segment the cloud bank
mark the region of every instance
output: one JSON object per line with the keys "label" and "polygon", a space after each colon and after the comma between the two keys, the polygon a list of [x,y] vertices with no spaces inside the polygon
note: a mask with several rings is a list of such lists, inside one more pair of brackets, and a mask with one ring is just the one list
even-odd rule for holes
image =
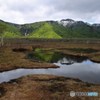
{"label": "cloud bank", "polygon": [[49,20],[57,20],[70,18],[76,20],[81,20],[86,21],[92,23],[100,23],[100,0],[0,0],[0,19],[11,22],[16,23],[22,24],[25,23],[30,23],[38,21]]}

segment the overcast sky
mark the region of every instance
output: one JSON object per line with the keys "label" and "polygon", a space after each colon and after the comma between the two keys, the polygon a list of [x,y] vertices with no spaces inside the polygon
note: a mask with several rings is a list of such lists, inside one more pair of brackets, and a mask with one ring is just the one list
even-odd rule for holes
{"label": "overcast sky", "polygon": [[70,18],[76,20],[81,20],[92,23],[100,23],[100,0],[0,0],[0,19],[2,19],[2,20],[20,24],[33,22],[47,20],[57,20]]}

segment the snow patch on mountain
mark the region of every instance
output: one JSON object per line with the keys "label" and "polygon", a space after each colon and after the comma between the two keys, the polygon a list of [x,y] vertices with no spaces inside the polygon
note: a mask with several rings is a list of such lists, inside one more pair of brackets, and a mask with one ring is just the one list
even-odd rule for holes
{"label": "snow patch on mountain", "polygon": [[59,21],[57,22],[65,27],[68,26],[69,26],[75,23],[75,21],[71,19],[63,19]]}

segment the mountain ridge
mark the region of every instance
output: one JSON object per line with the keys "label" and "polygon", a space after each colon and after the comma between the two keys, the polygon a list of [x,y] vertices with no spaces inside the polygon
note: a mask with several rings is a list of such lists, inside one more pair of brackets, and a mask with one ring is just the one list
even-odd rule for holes
{"label": "mountain ridge", "polygon": [[59,21],[52,21],[54,20],[47,21],[43,21],[31,23],[25,24],[18,24],[2,21],[4,20],[0,20],[0,36],[7,37],[7,38],[11,37],[11,38],[15,37],[19,37],[36,38],[100,38],[100,24],[90,24],[86,22],[80,21],[76,21],[72,19],[63,19]]}

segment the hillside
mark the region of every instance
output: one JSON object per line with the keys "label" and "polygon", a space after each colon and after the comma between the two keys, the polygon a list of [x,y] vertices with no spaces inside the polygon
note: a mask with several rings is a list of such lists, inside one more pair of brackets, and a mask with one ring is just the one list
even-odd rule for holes
{"label": "hillside", "polygon": [[13,25],[15,24],[8,23],[0,20],[0,36],[7,37],[20,37],[21,36],[20,31],[16,26]]}
{"label": "hillside", "polygon": [[53,26],[48,23],[44,23],[39,29],[34,32],[31,33],[29,37],[38,38],[63,38],[53,30]]}
{"label": "hillside", "polygon": [[30,38],[54,38],[58,39],[63,38],[100,38],[100,24],[92,24],[92,25],[88,23],[86,23],[82,21],[75,21],[71,19],[63,19],[60,21],[46,21],[33,23],[29,24],[25,24],[21,25],[5,22],[1,20],[0,21],[0,36],[2,36],[8,38],[25,37]]}

